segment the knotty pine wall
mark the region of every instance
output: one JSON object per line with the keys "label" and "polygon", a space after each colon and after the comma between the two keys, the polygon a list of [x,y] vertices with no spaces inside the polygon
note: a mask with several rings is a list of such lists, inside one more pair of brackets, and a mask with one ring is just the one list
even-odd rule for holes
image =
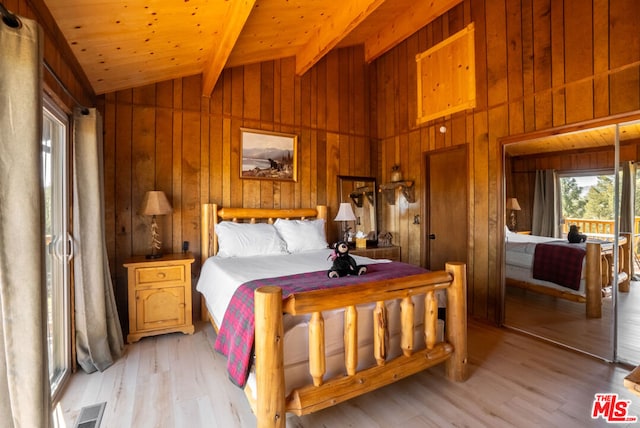
{"label": "knotty pine wall", "polygon": [[[330,219],[337,213],[338,202],[337,175],[371,176],[378,161],[377,145],[369,136],[369,80],[362,47],[335,50],[302,77],[295,77],[295,61],[291,58],[224,70],[210,98],[201,97],[201,76],[194,76],[104,95],[100,101],[104,121],[107,245],[112,271],[116,276],[116,297],[122,320],[126,324],[126,273],[121,264],[133,254],[145,254],[149,247],[149,218],[136,214],[146,190],[165,190],[174,210],[172,215],[159,217],[159,225],[164,252],[180,252],[184,241],[189,241],[191,251],[198,257],[200,253],[200,207],[202,202],[215,202],[224,206],[291,208],[328,204]],[[298,134],[298,182],[240,179],[241,144],[240,127]],[[329,242],[337,239],[338,225],[329,220]],[[194,293],[194,312],[199,315],[198,294]],[[199,272],[200,260],[194,264],[194,280]]]}
{"label": "knotty pine wall", "polygon": [[[536,170],[553,169],[560,173],[567,173],[586,170],[598,171],[605,170],[612,170],[615,163],[614,147],[607,149],[586,149],[570,151],[518,156],[505,158],[505,186],[507,195],[517,195],[521,210],[517,214],[517,220],[518,230],[531,230]],[[637,161],[640,157],[640,142],[621,144],[619,154],[620,162]]]}
{"label": "knotty pine wall", "polygon": [[[400,203],[382,208],[382,227],[397,235],[407,261],[419,262],[425,219],[420,227],[413,225],[414,214],[419,214],[425,190],[422,153],[464,144],[468,146],[469,203],[468,286],[468,309],[474,317],[499,321],[501,316],[502,278],[502,229],[504,225],[504,205],[502,192],[503,172],[501,142],[502,138],[528,134],[640,109],[640,34],[637,21],[640,14],[640,3],[635,0],[467,0],[422,29],[376,61],[371,72],[372,126],[373,134],[380,142],[381,159],[377,173],[380,182],[388,178],[393,164],[400,163],[406,179],[415,179],[417,200],[412,205],[400,198]],[[433,46],[461,29],[471,22],[475,23],[477,107],[416,127],[416,96],[415,55]],[[440,125],[447,125],[448,131],[445,135],[438,132]]]}
{"label": "knotty pine wall", "polygon": [[[640,45],[636,23],[640,5],[634,0],[603,1],[569,0],[466,0],[368,66],[363,63],[361,48],[335,50],[301,78],[294,76],[292,58],[225,70],[210,99],[199,98],[200,77],[191,77],[107,95],[102,99],[105,119],[108,248],[116,283],[119,308],[126,302],[126,278],[121,264],[130,254],[143,253],[147,245],[147,221],[135,213],[145,191],[154,188],[167,191],[176,211],[160,223],[166,250],[180,251],[182,240],[189,240],[193,251],[199,254],[199,203],[212,200],[227,205],[290,207],[327,202],[335,212],[337,198],[336,175],[375,175],[379,183],[388,180],[392,164],[400,163],[405,178],[416,180],[416,202],[410,205],[400,196],[395,206],[381,204],[381,229],[392,232],[395,243],[402,245],[403,261],[421,263],[421,236],[426,218],[419,227],[413,224],[414,215],[421,213],[424,185],[423,153],[464,144],[468,146],[469,203],[468,288],[469,313],[478,318],[500,320],[501,302],[503,204],[501,139],[565,125],[640,109]],[[477,108],[416,126],[415,56],[471,23],[475,22]],[[239,180],[239,130],[241,126],[296,133],[300,136],[300,180],[296,183]],[[440,135],[437,128],[446,124],[448,132]]]}

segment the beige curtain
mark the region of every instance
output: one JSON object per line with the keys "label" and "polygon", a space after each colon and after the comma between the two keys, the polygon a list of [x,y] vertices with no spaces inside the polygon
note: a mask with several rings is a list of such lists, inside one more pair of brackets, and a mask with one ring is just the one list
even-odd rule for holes
{"label": "beige curtain", "polygon": [[634,162],[625,162],[622,166],[622,186],[621,193],[620,224],[619,228],[620,232],[625,232],[634,233],[635,203],[635,188],[636,166]]}
{"label": "beige curtain", "polygon": [[[625,162],[622,166],[622,183],[620,207],[620,219],[619,232],[628,232],[632,234],[632,240],[631,248],[632,252],[635,252],[635,237],[633,237],[634,233],[635,213],[635,194],[636,188],[635,184],[636,174],[636,166],[634,162]],[[634,263],[631,263],[631,274],[634,275],[635,271]],[[638,280],[635,276],[633,279]]]}
{"label": "beige curtain", "polygon": [[532,235],[561,238],[560,221],[562,217],[559,187],[559,182],[555,170],[536,170],[534,193],[534,199],[532,221]]}
{"label": "beige curtain", "polygon": [[4,427],[45,428],[51,426],[51,410],[46,339],[46,300],[44,266],[43,196],[41,188],[42,78],[42,31],[35,21],[21,18],[22,27],[12,28],[0,21],[0,276],[0,425]]}
{"label": "beige curtain", "polygon": [[78,364],[88,373],[108,368],[121,355],[124,346],[121,328],[117,312],[107,256],[105,239],[102,122],[101,115],[94,109],[76,110],[74,114],[74,128],[73,231],[75,242],[74,280],[75,284],[76,344]]}

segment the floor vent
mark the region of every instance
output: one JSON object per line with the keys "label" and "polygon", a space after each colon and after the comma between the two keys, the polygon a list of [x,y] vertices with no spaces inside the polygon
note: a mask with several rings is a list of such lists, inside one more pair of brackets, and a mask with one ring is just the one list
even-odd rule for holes
{"label": "floor vent", "polygon": [[75,425],[74,424],[74,428],[99,428],[106,404],[106,402],[102,402],[94,405],[83,407],[81,410]]}

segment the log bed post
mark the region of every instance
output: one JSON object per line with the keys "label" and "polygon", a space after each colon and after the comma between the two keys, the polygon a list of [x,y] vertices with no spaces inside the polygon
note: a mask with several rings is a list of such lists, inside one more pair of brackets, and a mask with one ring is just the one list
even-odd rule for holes
{"label": "log bed post", "polygon": [[[212,216],[213,208],[212,204],[204,203],[201,207],[201,265],[201,269],[207,259],[211,254],[211,236]],[[200,301],[201,313],[201,320],[205,321],[209,321],[208,311],[205,300],[201,297]]]}
{"label": "log bed post", "polygon": [[453,276],[453,281],[447,291],[446,330],[447,341],[453,345],[454,349],[453,355],[446,362],[445,370],[448,378],[454,381],[465,381],[468,375],[467,370],[467,339],[466,332],[467,328],[466,297],[466,264],[459,262],[447,262],[444,269]]}
{"label": "log bed post", "polygon": [[404,356],[411,356],[414,349],[414,314],[415,310],[413,301],[411,296],[406,296],[401,301],[401,348]]}
{"label": "log bed post", "polygon": [[352,305],[345,309],[344,318],[344,337],[345,359],[345,366],[348,377],[356,374],[358,359],[357,347],[358,347],[357,325],[358,319],[357,311],[356,307]]}
{"label": "log bed post", "polygon": [[283,344],[284,340],[282,317],[282,290],[278,287],[265,286],[256,290],[254,295],[255,311],[255,358],[257,393],[257,410],[256,415],[258,428],[271,427],[286,427],[285,402],[284,357]]}
{"label": "log bed post", "polygon": [[426,348],[429,350],[433,349],[437,339],[437,328],[438,304],[436,296],[433,291],[430,291],[425,294],[425,312],[424,310],[425,342]]}
{"label": "log bed post", "polygon": [[621,292],[629,292],[630,288],[630,283],[632,272],[631,267],[633,262],[632,259],[631,248],[633,236],[631,233],[625,232],[620,234],[627,240],[619,247],[619,253],[618,257],[619,263],[618,271],[624,273],[625,277],[620,281],[618,290]]}
{"label": "log bed post", "polygon": [[316,387],[322,385],[324,375],[326,371],[325,350],[324,321],[323,316],[321,312],[312,312],[308,327],[309,333],[309,361],[310,373],[313,379],[313,383]]}
{"label": "log bed post", "polygon": [[373,339],[374,347],[374,357],[378,366],[382,366],[386,363],[387,349],[387,339],[388,335],[387,328],[387,309],[384,301],[378,301],[373,312],[373,319],[374,335]]}
{"label": "log bed post", "polygon": [[601,318],[602,304],[602,283],[601,246],[599,243],[587,242],[585,259],[587,268],[585,282],[586,308],[586,314],[587,318]]}

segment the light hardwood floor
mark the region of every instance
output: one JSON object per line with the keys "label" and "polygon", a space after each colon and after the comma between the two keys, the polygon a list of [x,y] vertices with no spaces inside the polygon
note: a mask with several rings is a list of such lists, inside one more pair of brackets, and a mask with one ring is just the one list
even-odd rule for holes
{"label": "light hardwood floor", "polygon": [[[623,379],[630,370],[575,353],[508,330],[470,321],[468,332],[470,378],[462,384],[446,380],[442,367],[436,367],[379,390],[326,410],[305,417],[287,416],[288,427],[462,427],[577,427],[608,426],[602,419],[592,420],[590,414],[595,393],[618,393],[621,399],[632,400],[630,414],[640,416],[640,398],[623,387]],[[224,358],[211,349],[215,336],[211,325],[199,323],[193,337],[177,333],[147,338],[127,347],[125,356],[103,373],[85,374],[80,372],[73,375],[57,408],[59,427],[72,428],[81,408],[102,401],[107,402],[101,428],[192,427],[254,427],[255,420],[242,391],[230,383],[224,370]]]}
{"label": "light hardwood floor", "polygon": [[[514,287],[506,287],[505,298],[505,325],[526,331],[539,336],[562,343],[609,360],[613,359],[613,307],[612,296],[603,300],[602,317],[597,319],[589,319],[585,317],[585,304],[573,302]],[[632,280],[629,292],[619,293],[618,304],[618,359],[636,364],[640,362],[640,337],[638,333],[640,325],[640,282]]]}

